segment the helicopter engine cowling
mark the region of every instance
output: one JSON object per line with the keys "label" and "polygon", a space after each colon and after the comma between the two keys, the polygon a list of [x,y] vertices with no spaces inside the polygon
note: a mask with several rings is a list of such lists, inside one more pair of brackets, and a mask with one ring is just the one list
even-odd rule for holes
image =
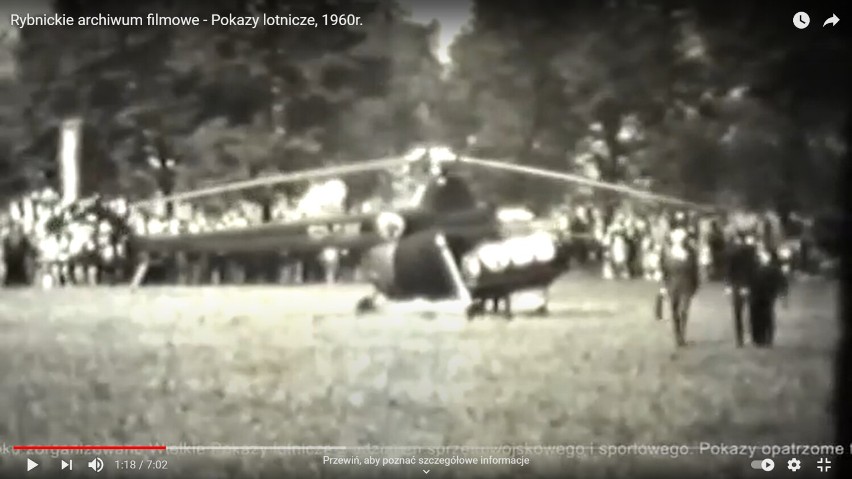
{"label": "helicopter engine cowling", "polygon": [[529,235],[511,237],[501,241],[484,243],[463,258],[462,263],[462,271],[469,277],[478,277],[484,271],[491,273],[500,273],[510,269],[523,268],[537,264],[551,262],[556,258],[557,252],[556,240],[553,236],[546,233],[534,233]]}
{"label": "helicopter engine cowling", "polygon": [[504,243],[491,242],[482,245],[476,250],[476,255],[483,266],[488,271],[494,273],[505,271],[509,266],[511,262],[509,252]]}

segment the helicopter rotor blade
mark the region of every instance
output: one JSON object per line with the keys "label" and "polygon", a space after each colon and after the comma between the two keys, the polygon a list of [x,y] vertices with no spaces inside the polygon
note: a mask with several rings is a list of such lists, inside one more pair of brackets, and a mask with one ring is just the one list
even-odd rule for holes
{"label": "helicopter rotor blade", "polygon": [[222,184],[198,189],[174,194],[162,197],[137,201],[130,204],[135,207],[149,205],[157,202],[186,200],[260,187],[326,178],[354,175],[373,171],[390,169],[410,164],[411,160],[404,158],[386,158],[357,163],[320,168],[279,174]]}
{"label": "helicopter rotor blade", "polygon": [[697,209],[705,211],[714,211],[718,208],[711,205],[697,203],[670,196],[641,190],[624,185],[620,185],[596,180],[578,175],[529,166],[509,164],[502,162],[464,156],[459,156],[458,162],[475,166],[552,179],[588,186],[594,188],[611,191],[647,200]]}

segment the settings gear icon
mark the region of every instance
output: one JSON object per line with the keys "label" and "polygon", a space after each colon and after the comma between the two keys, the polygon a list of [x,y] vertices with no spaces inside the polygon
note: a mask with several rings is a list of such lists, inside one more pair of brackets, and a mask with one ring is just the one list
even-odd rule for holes
{"label": "settings gear icon", "polygon": [[787,461],[787,466],[789,470],[794,472],[798,471],[801,467],[801,463],[798,459],[794,458]]}

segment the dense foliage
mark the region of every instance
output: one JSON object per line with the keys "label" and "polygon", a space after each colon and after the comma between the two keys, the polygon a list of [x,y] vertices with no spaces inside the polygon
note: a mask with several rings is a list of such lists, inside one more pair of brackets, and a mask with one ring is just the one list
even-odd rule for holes
{"label": "dense foliage", "polygon": [[[57,0],[55,9],[72,15],[139,14],[184,15],[216,11],[250,15],[277,14],[318,15],[346,10],[363,18],[363,26],[318,28],[171,27],[27,28],[21,31],[17,54],[18,79],[0,90],[7,100],[0,112],[0,162],[6,191],[55,179],[56,128],[63,117],[82,116],[87,124],[85,138],[86,188],[147,197],[154,189],[180,189],[278,171],[399,154],[419,141],[441,141],[474,153],[580,173],[610,181],[633,183],[703,201],[735,201],[753,206],[820,208],[831,203],[846,144],[841,135],[846,116],[848,73],[842,66],[849,53],[839,37],[819,30],[793,32],[789,24],[746,2],[681,2],[693,5],[674,8],[676,2],[611,0],[566,2],[475,0],[472,21],[452,46],[453,62],[445,71],[430,51],[435,27],[413,23],[396,3],[382,0],[334,1],[212,0],[208,2],[115,2],[103,0]],[[487,180],[490,191],[504,199],[533,201],[560,198],[565,186],[542,186],[494,177]],[[164,185],[150,165],[174,161],[175,182]],[[251,192],[252,198],[264,203],[268,192]]]}
{"label": "dense foliage", "polygon": [[845,148],[841,127],[846,120],[848,72],[842,59],[849,53],[840,36],[814,30],[792,34],[789,19],[748,2],[692,2],[692,7],[673,8],[676,2],[630,1],[517,2],[485,0],[475,2],[473,25],[455,44],[455,63],[449,86],[465,106],[451,111],[468,124],[484,153],[515,156],[526,162],[581,172],[607,180],[650,184],[652,188],[700,200],[716,202],[733,199],[753,206],[814,207],[832,202],[836,177]]}

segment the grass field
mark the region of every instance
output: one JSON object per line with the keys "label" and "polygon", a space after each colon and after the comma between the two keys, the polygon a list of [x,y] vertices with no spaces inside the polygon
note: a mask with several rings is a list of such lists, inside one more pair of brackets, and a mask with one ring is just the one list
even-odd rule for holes
{"label": "grass field", "polygon": [[[104,289],[0,290],[0,440],[6,444],[150,444],[474,446],[543,445],[586,446],[563,454],[524,452],[531,460],[527,466],[365,466],[322,466],[322,456],[266,451],[135,456],[168,459],[168,470],[151,477],[186,477],[187,471],[206,472],[205,477],[292,477],[281,474],[309,471],[316,477],[388,474],[421,477],[475,476],[531,477],[568,469],[585,478],[634,475],[637,468],[656,467],[681,477],[693,471],[725,477],[751,477],[765,473],[749,469],[750,457],[693,453],[677,459],[634,454],[609,459],[592,453],[589,445],[810,444],[830,443],[832,367],[836,327],[836,286],[818,281],[796,284],[788,310],[779,307],[777,345],[773,350],[735,349],[729,313],[720,287],[709,284],[699,293],[687,336],[695,343],[685,350],[674,350],[670,324],[654,322],[651,316],[653,285],[643,282],[607,282],[571,274],[555,286],[550,318],[484,319],[469,323],[462,318],[370,317],[357,320],[349,313],[365,287],[293,287]],[[26,456],[0,454],[0,472],[22,474]],[[111,477],[115,455],[102,455],[108,468],[97,477]],[[59,459],[45,459],[39,471],[59,470]],[[805,471],[815,471],[815,457],[800,457]],[[369,452],[333,452],[329,455],[357,455],[364,461]],[[783,457],[776,460],[778,474],[787,474]],[[421,450],[421,458],[440,453]]]}

